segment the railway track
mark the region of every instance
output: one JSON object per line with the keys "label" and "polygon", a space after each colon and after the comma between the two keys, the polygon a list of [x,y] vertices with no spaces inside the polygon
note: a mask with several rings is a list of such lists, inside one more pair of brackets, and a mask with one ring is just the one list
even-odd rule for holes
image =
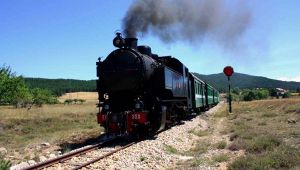
{"label": "railway track", "polygon": [[111,138],[113,139],[108,139],[97,144],[82,148],[60,156],[55,158],[50,159],[22,169],[23,170],[37,170],[46,168],[50,168],[56,165],[57,164],[66,165],[69,169],[73,169],[75,170],[80,169],[98,161],[107,157],[134,144],[138,142],[139,141],[135,141],[127,143],[126,144],[115,149],[110,150],[106,151],[101,151],[105,153],[104,154],[100,156],[91,158],[90,160],[84,163],[75,163],[75,164],[69,161],[70,160],[76,158],[80,161],[80,158],[88,157],[87,154],[93,151],[102,149],[112,144],[118,140],[120,138]]}
{"label": "railway track", "polygon": [[[143,139],[136,140],[127,142],[124,145],[124,141],[120,145],[120,147],[112,149],[107,150],[103,150],[101,151],[103,154],[99,156],[93,156],[91,157],[87,156],[87,154],[93,151],[101,150],[102,149],[109,146],[120,139],[120,137],[115,137],[113,138],[107,139],[97,144],[96,144],[79,149],[57,157],[32,165],[22,169],[23,170],[37,170],[51,168],[55,169],[59,168],[54,166],[57,164],[60,164],[64,166],[66,165],[68,167],[67,169],[77,170],[85,167],[92,164],[113,154],[126,148],[143,140]],[[75,158],[81,162],[79,163],[75,163],[69,162],[67,161]],[[167,130],[169,128],[166,128],[157,132],[153,135],[155,136],[162,132]],[[89,157],[89,160],[84,163],[82,163],[80,158],[85,159],[87,158],[85,157]]]}

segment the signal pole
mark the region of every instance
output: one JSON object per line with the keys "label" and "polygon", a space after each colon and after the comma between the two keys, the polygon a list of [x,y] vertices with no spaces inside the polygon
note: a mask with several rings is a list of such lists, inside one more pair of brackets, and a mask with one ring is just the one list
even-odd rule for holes
{"label": "signal pole", "polygon": [[231,102],[232,101],[231,94],[231,89],[230,82],[230,78],[228,75],[228,79],[229,93],[229,113],[232,113],[232,109]]}
{"label": "signal pole", "polygon": [[225,75],[226,75],[228,79],[228,84],[229,90],[228,94],[229,92],[228,96],[230,97],[228,97],[229,101],[229,112],[232,113],[232,109],[231,100],[232,102],[231,93],[230,78],[234,72],[233,68],[230,66],[226,66],[223,71]]}

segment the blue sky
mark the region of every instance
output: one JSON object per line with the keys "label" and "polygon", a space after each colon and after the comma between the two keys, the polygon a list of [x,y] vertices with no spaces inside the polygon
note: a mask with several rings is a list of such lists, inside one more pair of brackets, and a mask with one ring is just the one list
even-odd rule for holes
{"label": "blue sky", "polygon": [[[59,78],[68,78],[89,80],[96,78],[95,63],[98,57],[106,57],[114,48],[112,42],[116,30],[121,30],[122,20],[128,8],[133,1],[69,0],[0,0],[0,65],[8,65],[16,72],[26,77]],[[220,73],[227,64],[233,66],[236,72],[267,77],[276,79],[300,81],[300,0],[268,0],[264,1],[252,0],[249,5],[253,12],[253,20],[241,42],[238,49],[229,50],[220,47],[213,42],[204,40],[200,43],[192,44],[178,41],[170,44],[165,44],[152,34],[148,34],[138,38],[140,44],[146,44],[152,46],[152,51],[161,55],[171,55],[180,59],[191,71],[206,74]]]}

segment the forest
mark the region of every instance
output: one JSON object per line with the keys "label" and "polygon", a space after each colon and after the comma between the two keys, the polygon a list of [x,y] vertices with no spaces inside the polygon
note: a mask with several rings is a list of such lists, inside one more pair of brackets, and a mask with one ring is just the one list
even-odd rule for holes
{"label": "forest", "polygon": [[96,91],[96,81],[94,80],[84,80],[64,79],[56,79],[36,78],[24,78],[25,82],[28,86],[30,89],[37,88],[47,89],[53,92],[54,95],[59,96],[60,96],[65,93],[74,92],[92,92]]}

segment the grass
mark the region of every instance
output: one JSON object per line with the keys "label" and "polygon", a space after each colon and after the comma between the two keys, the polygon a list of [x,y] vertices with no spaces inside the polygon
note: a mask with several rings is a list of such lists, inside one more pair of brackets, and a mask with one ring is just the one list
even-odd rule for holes
{"label": "grass", "polygon": [[217,155],[212,158],[213,161],[216,162],[220,162],[218,163],[222,162],[225,162],[229,160],[229,156],[226,154],[219,154],[221,155]]}
{"label": "grass", "polygon": [[226,141],[221,141],[217,143],[216,144],[216,148],[219,149],[225,149],[225,148],[227,145]]}
{"label": "grass", "polygon": [[262,117],[276,117],[278,115],[276,113],[270,112],[266,112],[268,113],[264,113],[263,112]]}
{"label": "grass", "polygon": [[209,134],[208,131],[199,130],[197,131],[194,129],[187,132],[195,135],[199,137],[206,136]]}
{"label": "grass", "polygon": [[65,100],[70,99],[83,99],[87,101],[87,102],[91,102],[95,103],[97,101],[98,97],[98,96],[97,92],[74,92],[72,93],[67,93],[60,97],[59,96],[59,100],[62,104]]}
{"label": "grass", "polygon": [[[242,157],[238,158],[229,165],[229,169],[291,169],[300,167],[300,149],[299,142],[300,138],[299,133],[300,123],[290,124],[286,121],[291,118],[298,121],[300,120],[300,99],[292,99],[269,100],[246,102],[241,102],[240,104],[234,103],[233,108],[235,108],[234,113],[235,119],[228,118],[228,123],[232,131],[230,138],[233,142],[227,147],[231,150],[245,150],[246,154]],[[247,121],[251,117],[251,121]]]}
{"label": "grass", "polygon": [[199,141],[196,145],[195,147],[194,147],[190,150],[185,153],[185,154],[194,156],[198,156],[204,153],[206,153],[209,148],[211,144],[208,142],[204,140],[199,140]]}
{"label": "grass", "polygon": [[[210,131],[208,131],[207,138],[199,140],[198,144],[187,153],[187,154],[195,157],[193,159],[183,162],[178,169],[189,169],[190,167],[209,166],[214,166],[221,162],[228,162],[228,169],[238,170],[242,169],[249,170],[255,169],[259,170],[270,169],[300,169],[300,122],[300,98],[293,98],[291,99],[281,99],[265,100],[246,102],[233,102],[233,113],[229,114],[226,107],[221,108],[213,114],[208,123],[217,134],[224,135],[229,135],[230,142],[227,145],[226,141],[220,141],[210,147]],[[209,149],[230,149],[227,154],[221,154],[210,157],[206,157],[206,154]],[[242,156],[237,158],[229,151],[235,151],[238,150],[243,150],[245,154]],[[215,128],[219,125],[215,123],[222,119],[223,120],[221,129]],[[287,120],[293,120],[297,123],[291,123]],[[190,133],[195,133],[194,131],[190,131]],[[235,159],[233,161],[231,157]]]}
{"label": "grass", "polygon": [[61,104],[53,105],[45,105],[42,107],[34,107],[29,110],[25,108],[19,109],[7,106],[1,106],[0,109],[0,146],[5,146],[9,153],[16,151],[22,154],[25,148],[30,144],[39,144],[45,142],[52,144],[63,142],[71,139],[88,137],[91,135],[99,135],[101,130],[96,120],[97,109],[95,103],[87,103],[80,105],[65,105]]}
{"label": "grass", "polygon": [[167,153],[174,154],[179,154],[179,151],[177,149],[170,145],[164,144],[165,148],[165,150]]}
{"label": "grass", "polygon": [[192,167],[197,167],[201,165],[213,165],[214,163],[212,160],[206,157],[201,157],[199,158],[193,159],[190,164],[191,164]]}
{"label": "grass", "polygon": [[146,161],[146,157],[144,156],[140,156],[140,160],[142,163],[145,159]]}
{"label": "grass", "polygon": [[181,167],[177,168],[180,169],[191,169],[186,167],[191,167],[208,166],[214,166],[218,163],[227,161],[229,160],[229,156],[226,154],[219,154],[221,155],[216,155],[212,157],[213,158],[199,156],[185,162],[181,163]]}
{"label": "grass", "polygon": [[294,148],[284,145],[286,146],[281,146],[277,148],[273,151],[268,151],[261,154],[249,154],[238,159],[231,164],[229,168],[233,170],[237,170],[242,169],[246,170],[259,169],[287,169],[296,168],[300,166],[299,162],[300,158],[300,152]]}

